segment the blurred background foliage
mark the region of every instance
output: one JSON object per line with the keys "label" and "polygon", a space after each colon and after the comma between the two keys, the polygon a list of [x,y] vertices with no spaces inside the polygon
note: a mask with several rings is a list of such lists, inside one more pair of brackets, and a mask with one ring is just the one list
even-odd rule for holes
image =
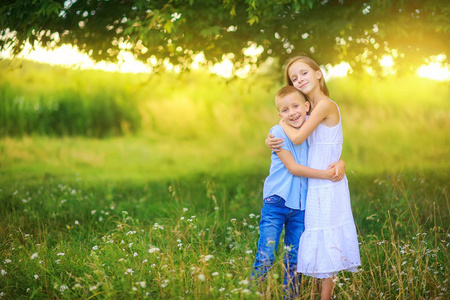
{"label": "blurred background foliage", "polygon": [[[263,144],[269,130],[279,119],[273,101],[274,94],[283,84],[275,72],[261,72],[248,77],[228,79],[202,71],[180,73],[166,72],[158,75],[113,73],[95,70],[77,70],[18,60],[2,60],[0,64],[0,94],[2,98],[0,113],[0,148],[3,179],[21,177],[35,177],[63,175],[71,176],[78,172],[89,178],[114,178],[143,179],[171,178],[191,174],[211,174],[256,172],[266,176],[270,162],[268,149]],[[344,146],[343,157],[347,162],[348,170],[363,174],[406,171],[448,173],[450,111],[448,83],[411,76],[393,76],[381,78],[370,76],[348,76],[327,81],[332,97],[341,107],[344,130]]]}
{"label": "blurred background foliage", "polygon": [[[346,60],[356,72],[367,67],[380,72],[379,65],[373,63],[390,54],[401,72],[424,63],[430,55],[449,54],[447,42],[450,38],[450,2],[437,0],[411,0],[405,1],[383,0],[354,1],[342,0],[284,0],[280,1],[260,0],[227,0],[223,1],[193,0],[156,1],[134,0],[127,1],[117,0],[103,1],[69,0],[15,1],[4,0],[0,4],[0,50],[12,49],[13,53],[18,54],[29,44],[51,49],[66,44],[74,45],[95,60],[117,61],[121,50],[127,49],[136,59],[149,64],[156,70],[163,70],[169,63],[181,69],[189,69],[196,55],[202,53],[207,63],[215,63],[228,56],[236,69],[243,66],[258,65],[271,57],[282,61],[296,53],[304,52],[317,60],[335,65]],[[252,57],[243,50],[253,45],[259,49],[257,57]]]}

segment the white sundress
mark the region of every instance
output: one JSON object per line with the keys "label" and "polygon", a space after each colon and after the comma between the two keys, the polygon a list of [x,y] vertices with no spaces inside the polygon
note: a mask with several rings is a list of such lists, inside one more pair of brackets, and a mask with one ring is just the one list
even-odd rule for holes
{"label": "white sundress", "polygon": [[[301,236],[299,246],[297,272],[318,278],[326,278],[334,276],[339,270],[357,271],[357,267],[361,265],[358,241],[350,203],[350,198],[347,177],[340,181],[334,182],[328,180],[309,178],[306,204],[305,223],[305,230]],[[309,147],[308,158],[308,166],[312,168],[326,170],[330,164],[339,160],[341,155],[343,140],[341,119],[335,127],[328,127],[321,124],[312,132],[308,138]]]}

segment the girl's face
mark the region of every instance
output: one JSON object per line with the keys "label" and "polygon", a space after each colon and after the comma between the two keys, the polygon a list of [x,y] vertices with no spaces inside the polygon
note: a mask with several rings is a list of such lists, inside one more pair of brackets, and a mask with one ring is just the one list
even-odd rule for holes
{"label": "girl's face", "polygon": [[322,72],[319,70],[315,71],[307,64],[299,60],[295,62],[289,67],[288,72],[289,77],[294,87],[302,92],[307,95],[316,90],[316,89],[320,89],[319,79],[322,77]]}

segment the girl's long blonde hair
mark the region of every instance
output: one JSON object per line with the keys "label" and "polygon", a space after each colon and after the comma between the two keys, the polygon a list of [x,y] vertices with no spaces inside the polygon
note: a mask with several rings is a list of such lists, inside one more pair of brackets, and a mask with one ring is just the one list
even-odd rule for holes
{"label": "girl's long blonde hair", "polygon": [[[291,58],[286,62],[285,67],[285,75],[286,85],[290,86],[294,86],[289,76],[288,70],[292,64],[298,61],[301,61],[309,66],[315,71],[321,71],[322,74],[322,72],[319,66],[314,60],[309,57],[304,55],[299,55],[301,56],[296,56]],[[319,83],[321,91],[328,97],[329,97],[329,91],[326,84],[323,74],[319,80]]]}

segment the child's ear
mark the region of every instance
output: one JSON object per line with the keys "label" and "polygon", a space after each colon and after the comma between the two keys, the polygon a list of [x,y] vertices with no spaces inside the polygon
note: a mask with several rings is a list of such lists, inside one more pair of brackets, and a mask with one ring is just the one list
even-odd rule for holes
{"label": "child's ear", "polygon": [[309,101],[308,100],[306,101],[305,102],[306,111],[309,115],[310,111],[311,106]]}
{"label": "child's ear", "polygon": [[316,73],[317,79],[321,79],[323,75],[321,70],[317,70]]}

